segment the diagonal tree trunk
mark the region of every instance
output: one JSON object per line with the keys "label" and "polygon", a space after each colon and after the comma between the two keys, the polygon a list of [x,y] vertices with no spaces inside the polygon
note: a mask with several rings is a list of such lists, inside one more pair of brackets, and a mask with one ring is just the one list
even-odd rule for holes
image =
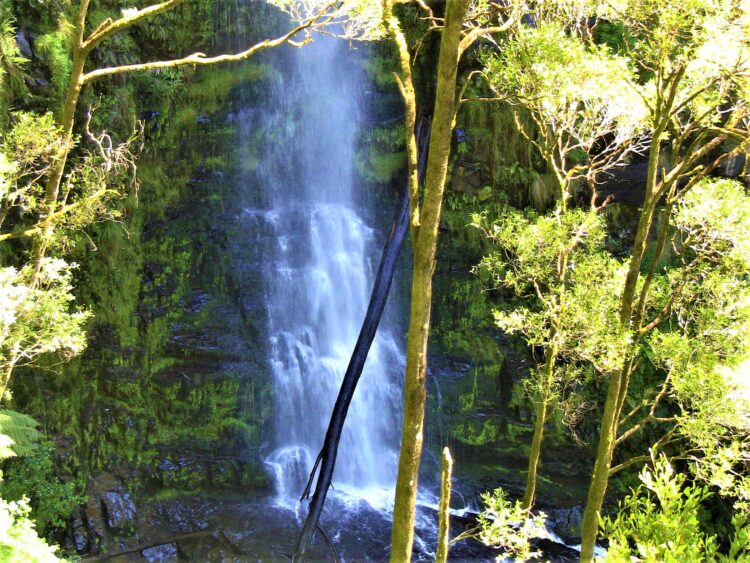
{"label": "diagonal tree trunk", "polygon": [[365,318],[346,371],[333,410],[323,445],[311,473],[309,482],[301,498],[307,498],[319,464],[320,471],[306,520],[299,537],[294,560],[300,559],[304,554],[313,534],[317,528],[334,471],[338,447],[348,410],[384,309],[395,271],[396,262],[409,225],[409,190],[404,187],[390,234],[384,248]]}
{"label": "diagonal tree trunk", "polygon": [[[396,213],[389,237],[386,242],[374,283],[370,301],[361,330],[340,388],[339,394],[334,406],[323,446],[311,472],[307,486],[302,495],[302,499],[309,497],[310,490],[319,464],[320,472],[304,526],[299,538],[295,554],[295,560],[303,556],[315,530],[319,528],[319,520],[332,479],[339,442],[348,409],[358,382],[384,308],[395,271],[395,265],[409,226],[411,192],[408,183],[402,192],[398,209]],[[429,140],[429,126],[423,121],[419,121],[415,138],[419,147],[417,170],[419,177],[423,177],[427,154],[426,147]]]}

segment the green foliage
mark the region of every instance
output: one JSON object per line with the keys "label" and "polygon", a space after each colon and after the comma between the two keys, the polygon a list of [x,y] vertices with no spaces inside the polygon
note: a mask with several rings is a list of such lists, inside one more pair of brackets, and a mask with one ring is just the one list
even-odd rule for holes
{"label": "green foliage", "polygon": [[516,561],[522,562],[539,555],[531,550],[530,540],[537,536],[544,531],[544,521],[546,516],[543,512],[533,514],[528,510],[521,507],[520,500],[513,503],[507,499],[505,493],[501,487],[492,492],[483,493],[481,497],[485,507],[478,517],[478,528],[476,532],[476,537],[485,544],[501,548]]}
{"label": "green foliage", "polygon": [[392,182],[398,174],[406,169],[406,154],[404,148],[404,142],[405,136],[403,123],[397,122],[392,124],[374,127],[365,131],[359,143],[360,147],[356,154],[355,161],[355,167],[365,181],[380,184],[386,184]]}
{"label": "green foliage", "polygon": [[62,157],[64,145],[60,129],[56,124],[52,114],[37,115],[25,112],[12,113],[13,127],[5,134],[0,147],[0,227],[2,227],[11,212],[20,220],[32,215],[37,211],[43,196],[42,178],[47,169]]}
{"label": "green foliage", "polygon": [[27,60],[22,57],[17,45],[15,36],[14,19],[0,7],[0,126],[4,125],[9,106],[15,97],[19,95],[24,95],[28,94],[24,81],[24,73],[23,68]]}
{"label": "green foliage", "polygon": [[[577,121],[587,120],[592,126],[605,118],[620,119],[634,127],[639,125],[630,121],[643,115],[644,108],[630,93],[629,81],[632,77],[627,60],[610,54],[607,49],[586,44],[579,38],[569,34],[557,23],[544,23],[537,27],[522,26],[515,35],[505,42],[500,54],[486,54],[484,76],[498,93],[529,104],[553,125],[560,122],[572,111],[578,115]],[[585,130],[581,137],[588,136]]]}
{"label": "green foliage", "polygon": [[385,184],[391,182],[397,174],[404,170],[406,163],[406,155],[404,151],[394,152],[378,152],[375,150],[366,150],[362,155],[362,159],[359,159],[354,163],[360,175],[367,181],[381,184]]}
{"label": "green foliage", "polygon": [[4,136],[3,150],[9,158],[18,164],[20,178],[40,176],[54,162],[59,159],[64,148],[61,129],[57,124],[53,115],[49,112],[40,115],[27,112],[16,112],[12,114],[13,120],[12,127]]}
{"label": "green foliage", "polygon": [[61,561],[56,555],[57,547],[48,545],[44,540],[40,538],[34,528],[34,524],[29,518],[30,508],[26,499],[9,502],[0,498],[0,560],[9,563],[44,563]]}
{"label": "green foliage", "polygon": [[734,180],[724,179],[704,179],[680,200],[673,222],[680,233],[680,243],[685,246],[690,246],[695,254],[703,259],[726,264],[727,268],[750,270],[750,238],[747,233],[750,226],[750,198],[742,184]]}
{"label": "green foliage", "polygon": [[[633,87],[634,77],[627,60],[609,52],[608,48],[586,43],[579,36],[569,34],[560,23],[543,22],[536,26],[521,26],[504,44],[499,52],[493,51],[485,54],[483,75],[495,94],[527,109],[535,125],[535,132],[516,119],[522,134],[535,145],[558,179],[561,190],[570,191],[569,182],[589,167],[601,170],[613,166],[623,155],[621,148],[628,145],[641,132],[648,110]],[[592,151],[596,143],[602,143],[605,137],[607,145],[599,148],[595,157]]]}
{"label": "green foliage", "polygon": [[[88,133],[88,139],[93,148],[68,159],[71,165],[62,183],[60,193],[48,221],[54,228],[51,233],[46,233],[48,248],[65,252],[74,244],[73,234],[98,220],[119,218],[120,212],[113,202],[134,184],[134,157],[130,149],[138,138],[137,132],[122,143],[116,145],[107,134]],[[40,115],[24,112],[13,113],[13,128],[6,134],[0,149],[0,154],[4,155],[0,161],[0,227],[11,216],[14,220],[15,233],[8,233],[8,236],[39,235],[39,225],[33,226],[41,210],[46,208],[44,181],[51,167],[55,167],[66,154],[66,145],[62,131],[50,113]]]}
{"label": "green foliage", "polygon": [[0,460],[12,457],[30,455],[35,452],[40,433],[37,429],[38,422],[29,416],[9,409],[0,409]]}
{"label": "green foliage", "polygon": [[0,496],[5,499],[18,501],[28,496],[32,509],[31,516],[41,534],[49,537],[54,530],[66,526],[69,518],[76,506],[85,501],[86,497],[76,494],[74,482],[63,483],[56,477],[54,463],[54,447],[49,443],[44,443],[25,456],[6,461],[3,470],[3,480],[0,484]]}
{"label": "green foliage", "polygon": [[[600,7],[600,14],[605,18],[622,25],[628,29],[634,47],[630,52],[643,74],[656,79],[656,68],[668,73],[677,68],[684,68],[684,74],[674,102],[674,108],[683,105],[690,110],[693,119],[702,125],[709,125],[724,120],[722,112],[714,111],[720,106],[743,98],[747,100],[750,65],[748,58],[747,31],[750,24],[750,12],[745,5],[739,5],[731,0],[620,0]],[[653,106],[660,87],[652,81],[645,84],[643,93]]]}
{"label": "green foliage", "polygon": [[675,244],[680,250],[681,267],[670,275],[666,294],[673,297],[671,324],[662,326],[649,339],[649,357],[653,363],[667,372],[670,379],[672,401],[677,406],[676,431],[687,443],[684,447],[694,451],[694,471],[697,476],[718,489],[719,493],[747,502],[750,498],[747,473],[735,469],[749,454],[747,421],[750,414],[750,397],[746,375],[746,360],[750,354],[750,200],[741,184],[728,180],[704,180],[682,199],[675,213]]}
{"label": "green foliage", "polygon": [[597,22],[594,32],[594,39],[596,43],[605,45],[613,52],[622,56],[627,56],[628,52],[635,46],[635,41],[626,26],[621,22],[612,22],[604,20]]}
{"label": "green foliage", "polygon": [[52,82],[58,102],[61,103],[67,91],[72,68],[71,47],[73,27],[62,14],[57,29],[38,37],[36,41],[36,47],[40,57],[50,69]]}
{"label": "green foliage", "polygon": [[738,514],[733,520],[735,531],[727,555],[718,554],[718,544],[716,536],[708,536],[701,528],[699,517],[701,504],[710,494],[707,488],[688,483],[685,475],[675,471],[664,455],[653,460],[653,468],[644,468],[639,476],[641,485],[619,504],[616,517],[603,519],[602,527],[610,543],[605,561],[617,562],[626,561],[641,561],[645,563],[676,563],[686,561],[710,561],[714,560],[733,561],[746,560],[750,555],[750,546],[747,542],[748,534],[746,516]]}
{"label": "green foliage", "polygon": [[28,265],[19,270],[11,267],[0,269],[0,366],[5,377],[2,382],[4,390],[12,368],[17,365],[29,365],[40,355],[50,352],[59,352],[65,354],[75,354],[81,351],[86,343],[84,327],[89,314],[82,310],[71,309],[72,295],[72,266],[59,259],[43,259],[38,273],[34,272],[34,265]]}
{"label": "green foliage", "polygon": [[621,263],[609,256],[603,248],[605,225],[603,219],[595,213],[575,209],[542,215],[530,210],[520,212],[508,207],[497,219],[490,222],[486,216],[474,215],[474,223],[496,244],[495,249],[482,259],[479,268],[489,273],[495,284],[510,290],[517,300],[506,308],[495,311],[495,321],[504,331],[522,334],[530,346],[557,347],[561,358],[576,362],[590,362],[600,373],[615,368],[621,360],[625,341],[617,319],[618,297],[624,273]]}

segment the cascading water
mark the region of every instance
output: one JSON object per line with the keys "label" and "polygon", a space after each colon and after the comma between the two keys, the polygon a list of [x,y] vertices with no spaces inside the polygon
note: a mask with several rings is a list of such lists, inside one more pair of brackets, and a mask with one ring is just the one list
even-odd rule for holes
{"label": "cascading water", "polygon": [[[273,102],[240,124],[248,138],[262,130],[265,135],[256,173],[263,191],[263,207],[246,210],[246,217],[266,233],[263,270],[268,316],[269,356],[274,382],[275,448],[265,461],[275,475],[278,503],[295,507],[323,442],[331,410],[363,320],[384,234],[379,236],[365,217],[372,200],[357,180],[354,165],[356,135],[361,123],[362,77],[347,43],[320,36],[313,44],[294,50],[273,85]],[[373,500],[390,502],[396,474],[400,401],[399,377],[403,372],[403,354],[386,327],[382,325],[375,340],[347,418],[333,480],[336,490]]]}

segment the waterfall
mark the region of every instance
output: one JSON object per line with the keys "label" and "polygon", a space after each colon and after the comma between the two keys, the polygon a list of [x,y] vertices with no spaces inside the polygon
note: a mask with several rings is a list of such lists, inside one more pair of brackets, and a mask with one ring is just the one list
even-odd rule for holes
{"label": "waterfall", "polygon": [[[331,411],[365,314],[380,252],[387,233],[373,227],[373,197],[357,178],[354,165],[356,138],[363,119],[363,76],[355,61],[356,54],[346,42],[318,36],[313,44],[284,53],[284,62],[272,84],[273,95],[265,107],[254,110],[240,125],[241,139],[263,134],[255,171],[262,193],[257,206],[246,210],[246,221],[256,221],[258,231],[265,233],[262,266],[268,321],[268,358],[274,382],[274,448],[265,460],[275,477],[278,503],[295,507],[323,442]],[[346,421],[333,480],[334,490],[361,498],[390,502],[396,474],[401,402],[400,380],[403,373],[403,354],[384,318],[371,351]]]}

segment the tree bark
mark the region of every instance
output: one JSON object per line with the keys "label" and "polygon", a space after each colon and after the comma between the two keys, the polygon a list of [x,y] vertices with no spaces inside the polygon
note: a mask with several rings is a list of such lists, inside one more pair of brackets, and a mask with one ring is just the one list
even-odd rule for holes
{"label": "tree bark", "polygon": [[45,186],[45,193],[39,223],[42,227],[39,235],[35,237],[32,248],[32,255],[35,271],[37,275],[53,234],[54,226],[47,221],[55,212],[61,183],[69,154],[73,147],[73,133],[75,113],[82,89],[85,63],[89,52],[84,43],[85,24],[90,0],[82,0],[76,18],[74,42],[72,52],[71,76],[60,116],[60,122],[64,142],[62,156],[52,164]]}
{"label": "tree bark", "polygon": [[420,223],[419,208],[420,157],[417,144],[418,140],[417,123],[418,108],[413,80],[411,64],[411,57],[406,39],[401,29],[397,18],[393,13],[394,0],[383,0],[383,14],[384,24],[397,47],[399,55],[400,76],[396,75],[399,88],[405,107],[405,140],[407,159],[408,187],[410,194],[410,219],[412,242],[416,240]]}
{"label": "tree bark", "polygon": [[547,393],[543,393],[539,398],[536,409],[536,417],[529,458],[527,477],[524,495],[522,502],[522,507],[526,509],[532,508],[535,499],[538,468],[541,455],[541,447],[543,439],[549,401]]}
{"label": "tree bark", "polygon": [[446,563],[449,549],[450,502],[451,496],[451,480],[453,461],[449,449],[444,447],[442,457],[441,484],[441,494],[439,508],[438,543],[436,553],[436,563]]}
{"label": "tree bark", "polygon": [[442,33],[438,66],[437,88],[432,124],[420,225],[414,245],[414,258],[409,329],[407,339],[407,349],[402,437],[393,517],[391,562],[402,563],[411,561],[418,476],[423,439],[424,415],[426,396],[425,382],[427,366],[427,346],[430,323],[432,284],[439,225],[450,151],[451,137],[456,111],[456,81],[462,25],[469,0],[448,0],[446,4],[445,24]]}

